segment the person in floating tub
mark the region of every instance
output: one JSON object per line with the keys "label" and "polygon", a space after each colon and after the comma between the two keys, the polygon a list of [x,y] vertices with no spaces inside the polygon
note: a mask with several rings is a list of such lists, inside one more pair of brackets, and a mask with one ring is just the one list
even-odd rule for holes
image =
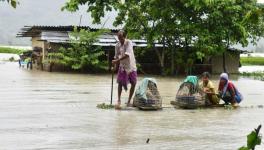
{"label": "person in floating tub", "polygon": [[230,103],[234,106],[238,106],[239,103],[243,100],[243,96],[242,95],[231,81],[229,81],[228,74],[226,73],[222,73],[220,76],[219,87],[218,89],[220,98],[226,103],[224,104],[228,104]]}
{"label": "person in floating tub", "polygon": [[199,85],[200,89],[204,92],[206,93],[207,104],[210,105],[214,105],[219,104],[220,99],[217,97],[214,85],[212,82],[212,81],[209,80],[210,76],[211,75],[207,72],[204,72],[202,75],[202,80]]}

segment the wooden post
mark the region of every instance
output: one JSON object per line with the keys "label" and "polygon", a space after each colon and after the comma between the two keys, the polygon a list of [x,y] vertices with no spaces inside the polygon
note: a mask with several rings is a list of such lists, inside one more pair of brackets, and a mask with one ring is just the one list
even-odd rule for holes
{"label": "wooden post", "polygon": [[226,73],[227,73],[226,64],[226,59],[225,52],[223,52],[223,72]]}
{"label": "wooden post", "polygon": [[110,53],[110,49],[108,49],[108,58],[107,56],[108,62],[108,70],[111,71],[112,62],[111,61],[110,56],[111,58]]}
{"label": "wooden post", "polygon": [[110,103],[112,106],[113,93],[113,81],[114,73],[114,69],[111,69],[112,73],[112,77],[111,88],[111,99]]}

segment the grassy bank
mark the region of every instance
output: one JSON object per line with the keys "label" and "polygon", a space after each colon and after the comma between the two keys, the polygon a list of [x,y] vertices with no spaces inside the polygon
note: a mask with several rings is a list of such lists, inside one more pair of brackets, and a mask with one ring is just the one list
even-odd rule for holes
{"label": "grassy bank", "polygon": [[264,57],[241,57],[240,60],[242,65],[264,65]]}
{"label": "grassy bank", "polygon": [[9,53],[16,54],[20,54],[24,51],[22,50],[12,48],[4,47],[0,47],[0,53]]}

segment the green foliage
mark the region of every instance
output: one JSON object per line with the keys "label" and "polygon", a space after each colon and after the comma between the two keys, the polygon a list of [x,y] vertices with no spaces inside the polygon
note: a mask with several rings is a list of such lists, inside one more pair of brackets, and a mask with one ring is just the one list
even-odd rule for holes
{"label": "green foliage", "polygon": [[242,65],[264,65],[264,57],[241,57],[240,60]]}
{"label": "green foliage", "polygon": [[[72,11],[78,10],[79,5],[88,5],[88,10],[86,11],[91,12],[94,23],[99,23],[102,17],[104,17],[105,13],[114,9],[117,10],[118,14],[115,19],[114,25],[124,25],[124,27],[128,32],[131,38],[139,38],[146,39],[148,43],[148,46],[153,48],[156,42],[160,43],[164,46],[162,51],[155,50],[161,66],[164,66],[164,55],[171,55],[168,60],[171,64],[171,69],[175,68],[175,58],[179,58],[178,54],[187,56],[183,60],[190,59],[200,59],[224,52],[231,45],[239,43],[245,46],[249,43],[247,39],[251,38],[253,43],[257,40],[259,36],[263,36],[264,28],[264,10],[262,6],[257,5],[256,0],[251,0],[245,1],[239,0],[233,1],[235,0],[194,0],[190,1],[178,0],[121,0],[107,0],[103,1],[89,0],[69,0],[63,8]],[[183,51],[178,49],[183,49]]]}
{"label": "green foliage", "polygon": [[235,108],[230,104],[226,105],[224,105],[224,109],[229,110],[233,110]]}
{"label": "green foliage", "polygon": [[6,1],[14,8],[18,7],[17,6],[17,4],[19,4],[17,0],[0,0],[0,3],[2,1]]}
{"label": "green foliage", "polygon": [[102,67],[102,65],[105,65],[105,62],[100,62],[99,57],[103,55],[104,53],[100,46],[96,46],[93,44],[97,42],[97,40],[98,36],[108,31],[104,30],[100,30],[95,32],[91,32],[88,30],[82,29],[78,30],[76,27],[73,32],[70,35],[71,40],[69,45],[64,47],[61,47],[58,52],[56,52],[48,54],[48,60],[47,58],[48,63],[53,63],[62,64],[68,66],[70,66],[72,69],[77,70],[87,68],[91,69],[99,67]]}
{"label": "green foliage", "polygon": [[9,53],[16,54],[20,54],[24,51],[22,50],[12,48],[4,47],[0,47],[0,53]]}
{"label": "green foliage", "polygon": [[250,149],[254,148],[256,145],[260,145],[261,143],[261,137],[257,135],[258,134],[254,131],[252,131],[247,137],[247,147]]}
{"label": "green foliage", "polygon": [[97,108],[104,109],[112,109],[116,107],[114,105],[102,103],[103,104],[99,104],[98,103]]}
{"label": "green foliage", "polygon": [[29,57],[28,57],[23,61],[26,62],[31,62],[31,58]]}
{"label": "green foliage", "polygon": [[16,8],[17,4],[17,1],[15,0],[6,0],[9,2],[10,1],[12,7],[15,8]]}
{"label": "green foliage", "polygon": [[258,128],[253,131],[248,135],[247,136],[247,145],[246,147],[244,146],[238,149],[241,150],[249,150],[253,149],[252,150],[256,148],[254,147],[261,144],[261,139],[263,138],[259,135],[259,131],[261,127],[261,124]]}
{"label": "green foliage", "polygon": [[197,58],[201,60],[205,57],[205,54],[199,51],[197,51],[196,54]]}
{"label": "green foliage", "polygon": [[251,149],[247,149],[249,148],[242,146],[244,147],[239,148],[239,150],[249,150]]}

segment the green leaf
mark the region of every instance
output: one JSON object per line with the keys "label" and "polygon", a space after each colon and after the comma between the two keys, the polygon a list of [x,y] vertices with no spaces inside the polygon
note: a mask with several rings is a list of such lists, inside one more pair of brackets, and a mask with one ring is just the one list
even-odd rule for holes
{"label": "green leaf", "polygon": [[11,0],[11,6],[14,8],[16,8],[17,4],[17,1],[15,0]]}
{"label": "green leaf", "polygon": [[261,138],[257,135],[255,131],[252,131],[247,137],[247,147],[250,149],[254,148],[256,145],[260,145],[261,143]]}
{"label": "green leaf", "polygon": [[242,147],[237,150],[251,150],[249,148],[242,146],[244,147]]}

